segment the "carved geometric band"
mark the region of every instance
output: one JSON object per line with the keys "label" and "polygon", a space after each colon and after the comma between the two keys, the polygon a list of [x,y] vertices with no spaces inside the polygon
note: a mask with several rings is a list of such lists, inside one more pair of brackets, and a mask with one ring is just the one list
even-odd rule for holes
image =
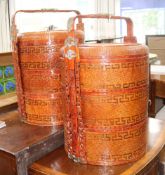
{"label": "carved geometric band", "polygon": [[58,101],[57,99],[44,100],[43,98],[43,100],[29,99],[25,98],[25,104],[28,105],[44,106],[48,106],[53,105],[51,106],[58,105],[62,105],[62,101],[59,97]]}
{"label": "carved geometric band", "polygon": [[50,69],[51,67],[51,63],[49,62],[21,62],[21,69]]}
{"label": "carved geometric band", "polygon": [[138,137],[143,136],[146,131],[146,127],[142,126],[143,127],[140,127],[134,130],[123,131],[115,132],[117,131],[113,132],[101,133],[91,132],[85,131],[83,132],[87,132],[86,137],[87,140],[103,141],[108,141],[106,142],[113,141],[118,141],[130,139]]}
{"label": "carved geometric band", "polygon": [[98,155],[102,157],[100,157],[100,160],[107,161],[105,160],[109,161],[107,160],[114,162],[122,161],[122,162],[135,159],[139,157],[139,155],[140,155],[145,152],[145,146],[147,145],[141,145],[139,148],[131,152],[120,154],[113,155],[107,154]]}
{"label": "carved geometric band", "polygon": [[143,61],[130,62],[118,63],[114,63],[100,64],[96,64],[92,63],[94,64],[90,63],[92,64],[87,63],[85,64],[86,63],[81,63],[80,65],[80,69],[83,70],[100,70],[105,71],[113,69],[129,68],[135,68],[145,66],[149,65],[148,64],[147,60],[141,60]]}
{"label": "carved geometric band", "polygon": [[[148,80],[146,79],[142,80],[126,83],[120,84],[119,83],[115,84],[109,84],[108,80],[104,83],[97,84],[95,88],[110,90],[118,90],[132,88],[139,87],[143,87],[148,85]],[[81,87],[82,89],[85,88],[91,88],[90,86],[94,85],[92,83],[92,82],[90,83],[82,83]]]}
{"label": "carved geometric band", "polygon": [[38,121],[47,121],[54,122],[55,120],[60,121],[58,120],[62,121],[64,116],[64,114],[62,115],[63,114],[58,114],[54,115],[56,114],[48,115],[44,115],[30,114],[26,113],[26,118],[31,120],[32,119]]}
{"label": "carved geometric band", "polygon": [[19,48],[19,52],[22,54],[39,54],[52,53],[57,52],[57,45],[46,45],[42,46],[27,46],[21,47]]}
{"label": "carved geometric band", "polygon": [[132,116],[122,117],[116,117],[110,118],[110,116],[106,118],[97,118],[90,116],[86,116],[88,117],[83,116],[83,120],[84,120],[85,127],[93,126],[93,127],[97,126],[101,127],[99,126],[105,127],[114,126],[127,125],[134,124],[138,123],[142,121],[146,118],[146,112],[138,114]]}
{"label": "carved geometric band", "polygon": [[93,95],[82,95],[82,104],[83,102],[87,103],[85,102],[98,103],[123,103],[127,102],[134,101],[145,98],[147,98],[148,94],[148,92],[146,88],[145,90],[139,91],[133,93],[121,94],[107,95],[109,96],[103,95],[101,96],[97,95],[99,96]]}

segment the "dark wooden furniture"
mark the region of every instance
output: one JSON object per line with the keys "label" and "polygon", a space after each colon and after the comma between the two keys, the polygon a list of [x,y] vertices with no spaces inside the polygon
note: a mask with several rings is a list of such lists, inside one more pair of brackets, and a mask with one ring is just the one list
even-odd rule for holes
{"label": "dark wooden furniture", "polygon": [[153,67],[156,66],[158,70],[159,69],[159,65],[161,69],[163,65],[164,67],[164,69],[162,73],[158,72],[153,72],[151,71],[151,99],[152,105],[151,103],[150,114],[151,112],[154,117],[158,111],[164,106],[165,102],[165,59],[163,60],[158,60],[151,65],[151,69],[152,71],[152,65]]}
{"label": "dark wooden furniture", "polygon": [[33,125],[29,125],[21,122],[18,116],[18,112],[17,111],[14,111],[3,114],[0,115],[0,120],[6,121],[7,126],[3,128],[0,129],[0,175],[27,175],[27,167],[35,161],[37,160],[51,151],[60,146],[63,144],[63,128],[47,127],[42,127]]}
{"label": "dark wooden furniture", "polygon": [[149,117],[155,117],[157,113],[164,105],[164,100],[163,98],[165,97],[159,96],[158,97],[159,91],[161,92],[164,91],[165,86],[164,88],[163,85],[160,89],[159,84],[159,83],[156,78],[155,80],[152,75],[151,77],[152,77],[150,81],[150,101],[151,99],[150,103],[151,102],[149,106]]}
{"label": "dark wooden furniture", "polygon": [[[163,91],[164,87],[165,88],[161,81],[162,81],[162,77],[160,81],[159,76],[161,74],[157,74],[156,76],[151,72],[152,77],[151,75],[150,91],[151,96],[150,98],[152,103],[149,109],[149,114],[151,117],[155,117],[156,113],[164,106],[164,102],[163,98],[165,98],[159,92]],[[156,66],[160,66],[165,65],[165,35],[146,35],[146,45],[149,47],[150,53],[153,53],[157,55],[157,61],[154,61],[154,63],[151,63],[151,66],[156,65]],[[165,69],[164,72],[165,74]]]}
{"label": "dark wooden furniture", "polygon": [[151,68],[158,60],[157,54],[154,54],[150,53],[149,56],[149,61],[150,67],[149,65],[150,71],[149,69],[150,73],[150,78],[149,93],[149,99],[150,99],[148,108],[149,116],[149,117],[153,117],[153,118],[155,117],[157,112],[161,109],[164,104],[163,105],[163,101],[160,97],[156,97],[156,91],[155,87],[156,89],[156,84],[154,80],[153,81],[151,77],[152,71],[151,73]]}
{"label": "dark wooden furniture", "polygon": [[[158,97],[165,98],[165,74],[163,75],[156,74],[152,74],[151,77],[151,78],[155,83],[155,95]],[[165,73],[165,70],[164,71]]]}
{"label": "dark wooden furniture", "polygon": [[151,118],[149,118],[148,131],[148,142],[147,151],[144,157],[138,161],[136,162],[118,166],[110,166],[112,167],[104,166],[98,166],[84,165],[76,163],[69,159],[68,158],[63,148],[64,147],[61,147],[50,153],[34,163],[32,165],[29,170],[29,174],[32,175],[87,175],[116,175],[120,174],[125,175],[136,175],[134,174],[143,175],[157,175],[158,173],[159,154],[161,151],[165,143],[165,122],[163,122],[159,120]]}

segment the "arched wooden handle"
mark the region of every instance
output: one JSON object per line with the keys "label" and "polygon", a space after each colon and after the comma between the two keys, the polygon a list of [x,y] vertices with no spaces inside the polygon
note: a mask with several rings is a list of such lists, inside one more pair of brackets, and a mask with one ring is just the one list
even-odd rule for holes
{"label": "arched wooden handle", "polygon": [[[12,23],[12,40],[16,41],[17,35],[17,29],[15,19],[16,19],[16,15],[19,13],[45,13],[49,12],[62,13],[73,12],[77,14],[78,15],[80,15],[80,12],[77,10],[63,10],[49,9],[45,9],[43,10],[20,10],[16,11],[14,15],[13,14]],[[77,30],[84,30],[84,26],[83,25],[82,20],[83,19],[79,18],[77,26]]]}
{"label": "arched wooden handle", "polygon": [[112,14],[112,16],[108,14],[91,14],[87,15],[78,15],[75,17],[70,18],[69,20],[68,29],[69,31],[73,30],[74,32],[75,28],[74,30],[75,21],[76,19],[89,18],[105,19],[116,19],[125,20],[127,25],[127,36],[124,36],[124,42],[127,42],[136,43],[137,41],[136,37],[133,34],[133,23],[131,19],[127,17],[117,16],[113,16]]}
{"label": "arched wooden handle", "polygon": [[[80,12],[76,10],[62,10],[48,9],[44,9],[42,10],[23,10],[15,11],[17,12],[13,15],[12,22],[12,26],[11,30],[12,38],[12,42],[13,52],[12,50],[13,59],[15,70],[15,75],[17,82],[17,89],[18,99],[18,103],[21,104],[19,110],[20,114],[23,115],[25,114],[25,100],[23,96],[24,91],[23,90],[22,79],[21,74],[21,70],[19,61],[18,50],[17,38],[18,33],[16,23],[16,15],[19,13],[38,13],[53,12],[58,13],[63,12],[65,13],[70,12],[74,12],[78,15],[80,15]],[[81,19],[79,19],[79,21],[77,25],[77,29],[79,30],[83,30],[83,24]],[[20,94],[22,95],[19,95]]]}

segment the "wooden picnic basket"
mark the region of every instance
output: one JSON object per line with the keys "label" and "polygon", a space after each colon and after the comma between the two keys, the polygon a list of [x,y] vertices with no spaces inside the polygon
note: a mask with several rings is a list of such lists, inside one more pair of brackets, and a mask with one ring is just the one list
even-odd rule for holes
{"label": "wooden picnic basket", "polygon": [[[15,19],[17,13],[42,13],[49,12],[58,13],[75,12],[76,14],[80,14],[80,12],[76,10],[20,10],[15,13],[13,20],[12,30],[13,34],[13,53],[15,72],[17,86],[17,90],[19,111],[23,121],[30,124],[41,125],[63,125],[63,118],[65,114],[64,101],[64,90],[61,85],[61,75],[62,65],[60,62],[60,50],[63,45],[65,40],[67,36],[67,30],[55,30],[36,32],[30,32],[18,34]],[[83,27],[81,20],[79,20],[76,33],[79,42],[83,42],[84,36],[82,31]]]}
{"label": "wooden picnic basket", "polygon": [[[125,17],[94,14],[96,15],[79,15],[70,19],[68,42],[67,41],[64,48],[65,70],[62,76],[65,77],[64,83],[66,87],[66,103],[67,114],[64,120],[65,136],[65,149],[69,157],[76,162],[85,163],[96,165],[115,165],[127,163],[138,160],[140,158],[145,154],[147,137],[146,133],[147,127],[147,119],[149,76],[148,53],[148,48],[142,44],[138,44],[135,37],[133,35],[133,25],[131,19]],[[91,44],[87,43],[79,44],[71,44],[70,41],[76,38],[74,26],[77,18],[119,19],[125,19],[127,26],[127,36],[124,37],[124,43],[99,43]]]}

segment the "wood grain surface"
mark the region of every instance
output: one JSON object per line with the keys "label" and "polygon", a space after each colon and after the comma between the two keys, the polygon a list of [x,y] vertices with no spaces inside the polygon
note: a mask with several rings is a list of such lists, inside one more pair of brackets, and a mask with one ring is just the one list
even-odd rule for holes
{"label": "wood grain surface", "polygon": [[1,96],[0,97],[0,108],[7,106],[12,104],[17,103],[17,98],[16,93],[11,93],[13,94],[8,94]]}
{"label": "wood grain surface", "polygon": [[[70,70],[69,65],[66,64],[67,69],[66,78],[68,75],[67,84],[67,90],[66,94],[68,105],[68,110],[64,124],[65,132],[65,148],[68,152],[68,155],[77,161],[83,163],[99,165],[116,165],[126,163],[137,160],[144,155],[146,147],[146,120],[148,116],[147,110],[148,102],[149,74],[148,55],[148,51],[146,47],[138,44],[126,43],[119,44],[82,44],[78,46],[79,54],[79,58],[78,62],[75,66],[75,70]],[[97,148],[97,153],[94,152]]]}
{"label": "wood grain surface", "polygon": [[[18,175],[27,175],[27,167],[32,163],[63,144],[63,128],[61,127],[57,127],[39,126],[31,125],[21,122],[21,118],[18,116],[18,112],[16,111],[17,110],[6,113],[0,115],[0,120],[5,121],[6,123],[6,127],[0,129],[0,162],[2,162],[2,165],[0,165],[0,174],[3,174],[8,175],[7,171],[11,175],[16,174],[12,172],[17,172]],[[10,166],[5,163],[9,162],[11,162],[10,171],[7,169],[4,170],[4,167]]]}
{"label": "wood grain surface", "polygon": [[[140,172],[146,172],[150,175],[149,173],[153,169],[154,172],[155,170],[153,167],[157,162],[158,160],[157,156],[159,156],[159,154],[165,144],[165,122],[161,121],[157,119],[149,118],[147,134],[148,136],[147,143],[147,147],[146,154],[139,160],[135,162],[127,164],[115,166],[103,166],[85,165],[77,163],[74,163],[72,160],[68,159],[63,147],[60,148],[50,153],[49,154],[33,164],[30,168],[29,172],[30,171],[32,175],[85,175],[117,175],[119,174],[124,175],[128,175],[143,174]],[[156,175],[158,170],[157,169],[155,175]],[[97,153],[97,150],[94,151]]]}
{"label": "wood grain surface", "polygon": [[155,84],[155,96],[163,98],[165,98],[165,75],[160,75],[162,74],[158,75],[160,74],[151,74],[151,78],[153,82],[154,80]]}

